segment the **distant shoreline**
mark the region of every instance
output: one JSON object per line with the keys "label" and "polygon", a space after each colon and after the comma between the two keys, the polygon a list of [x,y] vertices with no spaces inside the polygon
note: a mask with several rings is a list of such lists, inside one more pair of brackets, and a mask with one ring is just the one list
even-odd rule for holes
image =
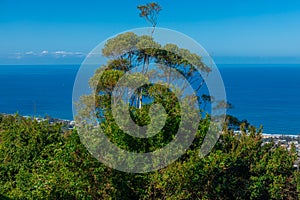
{"label": "distant shoreline", "polygon": [[263,136],[268,137],[283,137],[281,136],[286,137],[300,137],[300,134],[274,134],[262,133]]}
{"label": "distant shoreline", "polygon": [[[286,137],[293,137],[297,138],[295,137],[300,137],[300,133],[298,134],[283,134],[285,133],[281,134],[278,133],[274,134],[266,133],[262,133],[262,136],[265,138],[271,137],[275,138]],[[241,131],[233,131],[236,133],[241,133]]]}
{"label": "distant shoreline", "polygon": [[34,118],[45,119],[49,118],[61,121],[74,121],[74,119],[65,119],[57,117],[54,117],[50,115],[37,115],[39,114],[35,115],[25,115],[21,114],[17,113],[6,113],[0,112],[0,115],[5,115],[16,116],[18,114],[18,115],[23,117],[26,118]]}
{"label": "distant shoreline", "polygon": [[[25,115],[22,115],[18,114],[21,116],[25,118],[32,118],[38,120],[48,119],[52,119],[52,121],[61,122],[65,122],[74,123],[74,119],[63,119],[55,117],[45,115],[45,116],[36,115],[38,116]],[[300,133],[298,134],[286,134],[284,133],[280,134],[278,133],[274,134],[266,133],[262,133],[263,138],[267,138],[271,137],[274,138],[287,137],[291,137],[295,138],[300,137]],[[16,112],[15,114],[3,113],[0,112],[0,115],[3,115],[16,116]],[[236,133],[240,133],[240,131],[233,131]]]}

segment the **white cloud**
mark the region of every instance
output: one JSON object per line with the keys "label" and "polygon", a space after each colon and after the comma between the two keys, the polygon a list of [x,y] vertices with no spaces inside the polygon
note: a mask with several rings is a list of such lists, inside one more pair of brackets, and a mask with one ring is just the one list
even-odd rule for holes
{"label": "white cloud", "polygon": [[68,54],[68,52],[62,51],[56,51],[52,53],[55,54],[60,55],[63,54]]}
{"label": "white cloud", "polygon": [[51,53],[57,56],[68,57],[66,56],[80,57],[84,57],[86,54],[82,52],[74,52],[60,51],[56,51]]}
{"label": "white cloud", "polygon": [[41,52],[41,55],[45,55],[49,53],[47,50],[45,50]]}
{"label": "white cloud", "polygon": [[25,55],[34,55],[36,54],[32,51],[28,51],[30,52],[25,52]]}
{"label": "white cloud", "polygon": [[9,55],[9,58],[14,59],[32,58],[39,57],[52,58],[56,59],[63,58],[83,58],[87,55],[85,53],[81,52],[75,52],[59,50],[57,51],[53,51],[51,52],[47,50],[44,50],[39,53],[35,53],[34,51],[20,52],[19,52]]}

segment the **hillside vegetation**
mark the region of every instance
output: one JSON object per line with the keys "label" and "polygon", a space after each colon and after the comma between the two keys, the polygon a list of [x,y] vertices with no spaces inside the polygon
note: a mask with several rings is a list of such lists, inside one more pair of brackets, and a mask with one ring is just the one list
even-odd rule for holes
{"label": "hillside vegetation", "polygon": [[107,167],[93,158],[82,144],[76,130],[63,130],[59,123],[52,124],[27,119],[18,116],[0,116],[0,189],[1,199],[299,199],[300,176],[293,168],[293,163],[296,158],[295,152],[286,150],[273,144],[262,145],[261,134],[250,126],[250,135],[244,132],[240,135],[234,135],[232,131],[225,130],[212,152],[202,160],[199,156],[199,149],[208,121],[203,119],[196,138],[188,151],[177,161],[165,168],[151,173],[137,174],[124,173]]}

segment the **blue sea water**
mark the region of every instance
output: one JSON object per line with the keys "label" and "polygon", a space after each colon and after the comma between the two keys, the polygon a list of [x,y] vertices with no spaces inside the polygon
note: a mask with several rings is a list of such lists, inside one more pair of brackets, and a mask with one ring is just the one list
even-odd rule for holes
{"label": "blue sea water", "polygon": [[17,112],[22,115],[40,116],[51,115],[49,116],[65,119],[72,119],[72,91],[73,85],[79,65],[78,66],[68,65],[51,65],[47,66],[31,65],[10,65],[6,66],[0,66],[0,113],[15,113]]}
{"label": "blue sea water", "polygon": [[[220,71],[225,85],[227,96],[227,100],[235,106],[227,112],[241,119],[246,119],[252,124],[256,126],[263,125],[265,133],[300,134],[300,65],[286,65],[282,64],[274,65],[269,65],[265,64],[261,65],[244,65],[240,64],[236,65],[218,65]],[[18,113],[22,115],[31,115],[42,116],[49,115],[53,117],[65,119],[72,119],[72,92],[74,81],[80,65],[51,65],[47,66],[31,65],[2,65],[0,68],[0,113]]]}
{"label": "blue sea water", "polygon": [[233,104],[234,108],[228,111],[231,114],[241,119],[247,119],[252,124],[258,127],[263,124],[263,130],[265,133],[292,134],[300,134],[300,65],[283,65],[285,64],[269,65],[265,64],[261,65],[220,65],[219,68],[226,88],[227,100]]}

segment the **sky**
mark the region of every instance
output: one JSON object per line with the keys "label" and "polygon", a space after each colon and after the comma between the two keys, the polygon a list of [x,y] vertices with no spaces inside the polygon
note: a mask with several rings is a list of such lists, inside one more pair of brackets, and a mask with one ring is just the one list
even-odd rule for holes
{"label": "sky", "polygon": [[[150,1],[134,0],[119,0],[111,1],[89,0],[82,1],[46,0],[40,1],[30,0],[0,0],[0,64],[7,64],[34,62],[45,62],[40,59],[45,55],[49,64],[57,62],[81,62],[92,49],[107,38],[126,30],[148,26],[147,22],[138,16],[137,5],[148,3]],[[208,0],[180,1],[161,0],[157,1],[163,8],[158,18],[158,27],[169,28],[183,33],[193,38],[199,43],[214,57],[289,57],[300,58],[300,0]]]}

